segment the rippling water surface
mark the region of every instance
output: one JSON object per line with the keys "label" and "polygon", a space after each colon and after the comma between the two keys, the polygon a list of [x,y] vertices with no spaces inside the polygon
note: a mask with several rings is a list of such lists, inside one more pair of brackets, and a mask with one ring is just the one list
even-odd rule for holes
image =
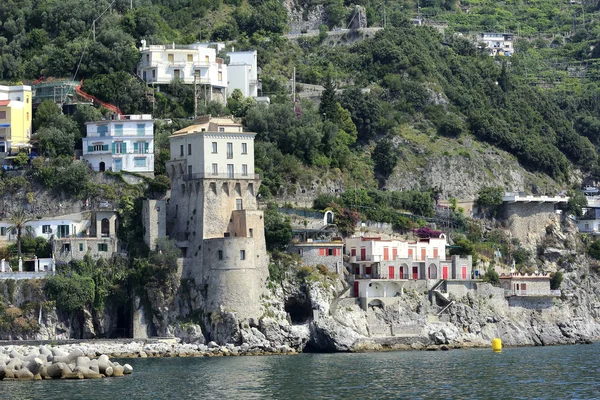
{"label": "rippling water surface", "polygon": [[227,399],[378,399],[387,398],[410,399],[583,399],[600,398],[600,344],[588,345],[521,348],[506,349],[499,355],[487,349],[456,350],[444,352],[425,352],[419,351],[351,354],[305,354],[294,356],[142,359],[127,360],[134,368],[134,374],[123,378],[97,380],[20,382],[0,380],[0,399],[195,399],[204,398]]}

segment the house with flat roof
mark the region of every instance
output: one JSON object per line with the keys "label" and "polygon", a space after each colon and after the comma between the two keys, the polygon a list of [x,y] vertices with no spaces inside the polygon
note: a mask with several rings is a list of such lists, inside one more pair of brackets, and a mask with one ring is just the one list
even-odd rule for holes
{"label": "house with flat roof", "polygon": [[83,159],[89,163],[94,171],[111,171],[116,172],[123,171],[134,172],[146,175],[153,176],[154,172],[154,123],[151,115],[145,114],[141,115],[117,115],[115,119],[96,121],[86,123],[87,135],[83,140]]}
{"label": "house with flat roof", "polygon": [[0,153],[17,152],[21,149],[29,148],[29,142],[32,132],[32,91],[30,86],[0,86]]}

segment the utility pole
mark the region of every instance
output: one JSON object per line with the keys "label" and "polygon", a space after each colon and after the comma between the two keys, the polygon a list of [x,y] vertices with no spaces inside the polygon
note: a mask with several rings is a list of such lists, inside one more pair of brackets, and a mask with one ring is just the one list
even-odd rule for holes
{"label": "utility pole", "polygon": [[194,121],[197,117],[198,98],[197,85],[197,77],[195,73],[194,75]]}
{"label": "utility pole", "polygon": [[295,108],[296,99],[295,97],[296,85],[296,69],[294,65],[293,69],[292,86],[292,101]]}

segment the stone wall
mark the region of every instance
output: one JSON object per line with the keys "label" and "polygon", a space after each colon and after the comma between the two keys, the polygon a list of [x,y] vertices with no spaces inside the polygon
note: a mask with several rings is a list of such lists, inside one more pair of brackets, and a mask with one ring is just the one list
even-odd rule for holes
{"label": "stone wall", "polygon": [[340,256],[321,256],[319,250],[321,248],[330,248],[326,242],[321,245],[308,246],[306,245],[298,245],[291,243],[288,247],[288,252],[295,254],[299,254],[300,249],[302,252],[301,256],[303,264],[310,266],[325,265],[330,272],[341,274],[343,271],[343,265],[342,246],[333,247],[334,249],[339,250]]}
{"label": "stone wall", "polygon": [[154,247],[158,238],[166,236],[166,205],[164,200],[151,200],[147,199],[143,201],[142,212],[142,222],[144,226],[144,240],[150,249]]}
{"label": "stone wall", "polygon": [[511,233],[512,237],[517,239],[525,246],[533,250],[546,233],[546,227],[550,225],[560,223],[560,216],[554,212],[555,205],[552,203],[527,203],[518,202],[514,203],[504,203],[501,210],[501,217],[506,220],[506,224]]}

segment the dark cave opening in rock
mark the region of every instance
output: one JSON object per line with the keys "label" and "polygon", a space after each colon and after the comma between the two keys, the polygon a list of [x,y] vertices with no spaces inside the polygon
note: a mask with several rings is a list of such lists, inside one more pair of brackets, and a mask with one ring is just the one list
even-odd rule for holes
{"label": "dark cave opening in rock", "polygon": [[313,312],[312,308],[310,304],[305,302],[301,302],[294,298],[287,299],[284,307],[285,311],[289,314],[292,324],[302,324],[307,322],[313,319]]}

